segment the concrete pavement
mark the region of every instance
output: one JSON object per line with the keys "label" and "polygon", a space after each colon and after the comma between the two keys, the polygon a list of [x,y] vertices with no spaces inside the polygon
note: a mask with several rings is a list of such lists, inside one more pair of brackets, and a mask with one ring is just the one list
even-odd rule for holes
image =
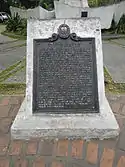
{"label": "concrete pavement", "polygon": [[104,65],[106,66],[114,81],[118,83],[125,83],[125,39],[116,39],[118,40],[104,41],[103,42],[103,49]]}

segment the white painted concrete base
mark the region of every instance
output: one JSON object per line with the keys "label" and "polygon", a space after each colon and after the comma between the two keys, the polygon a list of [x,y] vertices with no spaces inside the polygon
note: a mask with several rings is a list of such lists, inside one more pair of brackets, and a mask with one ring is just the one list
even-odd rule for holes
{"label": "white painted concrete base", "polygon": [[[81,19],[68,19],[42,20],[36,20],[32,19],[28,20],[27,37],[27,75],[26,98],[23,103],[11,128],[11,133],[13,138],[22,139],[28,139],[32,137],[54,138],[82,138],[86,139],[97,138],[101,139],[108,138],[113,138],[119,134],[119,128],[115,118],[113,114],[106,98],[105,97],[104,84],[103,61],[102,47],[101,34],[101,29],[100,20],[97,18],[85,18]],[[32,114],[33,110],[32,103],[33,91],[32,93],[33,87],[33,39],[42,39],[51,37],[53,33],[57,33],[60,25],[66,23],[70,28],[71,33],[75,33],[79,36],[83,38],[95,38],[96,54],[97,74],[98,82],[98,86],[99,108],[100,111],[97,115],[96,113],[90,114],[49,114],[45,113],[36,115]]]}
{"label": "white painted concrete base", "polygon": [[96,114],[56,114],[50,114],[42,113],[44,114],[35,115],[30,114],[30,112],[26,112],[26,98],[24,101],[11,128],[11,132],[12,138],[19,139],[28,139],[36,137],[42,137],[43,139],[64,138],[74,139],[75,138],[82,138],[87,140],[94,138],[98,138],[102,140],[102,139],[111,138],[118,136],[119,132],[119,127],[115,118],[113,114],[106,98],[104,100],[103,106],[101,106],[101,108],[100,113]]}

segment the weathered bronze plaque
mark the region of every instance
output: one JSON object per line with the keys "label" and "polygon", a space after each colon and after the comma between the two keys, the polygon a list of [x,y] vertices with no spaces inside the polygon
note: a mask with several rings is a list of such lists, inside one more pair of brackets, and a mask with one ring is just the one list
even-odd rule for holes
{"label": "weathered bronze plaque", "polygon": [[58,28],[58,34],[53,34],[51,38],[45,39],[34,39],[34,59],[33,64],[34,62],[33,81],[33,112],[39,112],[64,113],[62,112],[71,113],[86,113],[99,112],[98,95],[97,76],[96,63],[95,42],[95,38],[82,38],[78,37],[75,33],[70,34],[70,29],[65,23]]}

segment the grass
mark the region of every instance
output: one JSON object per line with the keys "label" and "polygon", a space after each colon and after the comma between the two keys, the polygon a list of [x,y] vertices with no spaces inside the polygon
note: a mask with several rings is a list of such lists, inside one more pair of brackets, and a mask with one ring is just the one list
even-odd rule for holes
{"label": "grass", "polygon": [[3,95],[10,94],[8,95],[17,94],[25,94],[25,92],[26,84],[21,83],[17,84],[18,83],[8,84],[4,84],[0,83],[0,94],[5,94]]}
{"label": "grass", "polygon": [[13,65],[4,70],[0,73],[0,82],[3,82],[4,81],[11,76],[12,76],[16,73],[24,68],[25,68],[26,64],[26,59],[25,58],[22,60],[17,62]]}
{"label": "grass", "polygon": [[8,75],[8,73],[17,67],[21,62],[22,61],[18,61],[18,62],[4,70],[0,73],[0,79],[1,79],[7,75]]}
{"label": "grass", "polygon": [[125,93],[125,83],[115,83],[112,79],[107,69],[105,67],[104,70],[105,82],[105,86],[106,92],[110,92],[114,93],[119,94]]}
{"label": "grass", "polygon": [[0,94],[6,94],[4,95],[8,94],[10,95],[13,94],[25,94],[26,84],[22,83],[9,83],[11,84],[7,83],[6,84],[2,82],[4,82],[4,81],[12,76],[13,76],[19,71],[20,71],[26,67],[26,60],[25,58],[21,61],[19,61],[13,65],[9,67],[0,73]]}
{"label": "grass", "polygon": [[11,32],[2,31],[4,32],[1,32],[1,34],[7,36],[11,38],[22,40],[26,40],[27,37],[25,36],[21,36]]}
{"label": "grass", "polygon": [[5,80],[12,76],[15,76],[13,75],[25,68],[25,65],[22,66],[18,68],[12,72],[8,73],[7,75],[0,79],[0,82],[4,82]]}

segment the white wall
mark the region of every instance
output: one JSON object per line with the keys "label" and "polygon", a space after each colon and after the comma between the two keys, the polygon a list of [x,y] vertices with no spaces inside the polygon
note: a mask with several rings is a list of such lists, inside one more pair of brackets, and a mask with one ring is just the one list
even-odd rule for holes
{"label": "white wall", "polygon": [[104,7],[94,8],[89,8],[88,12],[88,16],[91,17],[100,17],[101,24],[101,28],[103,29],[107,28],[105,29],[109,29],[111,25],[114,13],[115,6],[113,5],[111,6]]}
{"label": "white wall", "polygon": [[27,12],[27,18],[39,18],[39,14],[40,16],[39,11],[39,7],[37,7],[33,9],[28,9]]}
{"label": "white wall", "polygon": [[115,22],[116,21],[118,23],[122,15],[125,14],[125,1],[122,2],[118,4],[114,4],[112,5],[106,6],[95,8],[82,8],[74,7],[70,5],[68,5],[63,1],[56,1],[54,2],[55,6],[55,12],[56,18],[77,18],[81,17],[81,11],[85,11],[84,10],[88,11],[88,16],[91,17],[100,17],[101,23],[102,30],[103,29],[108,29],[111,27],[111,23],[114,15]]}
{"label": "white wall", "polygon": [[37,7],[33,9],[24,10],[19,8],[14,7],[10,7],[11,15],[14,16],[14,14],[18,13],[19,14],[21,18],[30,18],[45,19],[50,19],[55,17],[55,11],[54,10],[52,11],[48,11],[43,8],[40,6]]}
{"label": "white wall", "polygon": [[125,1],[124,1],[116,5],[115,6],[114,17],[116,22],[118,23],[122,15],[125,14]]}
{"label": "white wall", "polygon": [[21,18],[27,18],[27,10],[22,9],[14,7],[11,6],[10,9],[11,15],[14,16],[17,12],[19,14]]}
{"label": "white wall", "polygon": [[81,14],[81,9],[77,7],[73,7],[63,3],[61,3],[57,1],[54,2],[55,10],[55,15],[57,19],[73,18],[79,18]]}
{"label": "white wall", "polygon": [[55,11],[54,10],[52,11],[48,11],[46,10],[40,6],[39,7],[39,13],[40,19],[48,19],[56,17],[55,16]]}
{"label": "white wall", "polygon": [[63,1],[63,3],[73,7],[82,7],[80,6],[84,7],[88,7],[88,0],[61,0],[60,2],[62,3]]}
{"label": "white wall", "polygon": [[[103,23],[101,24],[107,25],[105,26],[109,25],[109,24],[113,18],[113,14],[114,15],[114,19],[116,23],[118,23],[122,15],[125,14],[125,1],[121,2],[120,3],[108,6],[96,8],[91,8],[91,9],[90,11],[95,15],[101,16],[99,17],[101,18]],[[104,21],[105,20],[107,21]]]}

